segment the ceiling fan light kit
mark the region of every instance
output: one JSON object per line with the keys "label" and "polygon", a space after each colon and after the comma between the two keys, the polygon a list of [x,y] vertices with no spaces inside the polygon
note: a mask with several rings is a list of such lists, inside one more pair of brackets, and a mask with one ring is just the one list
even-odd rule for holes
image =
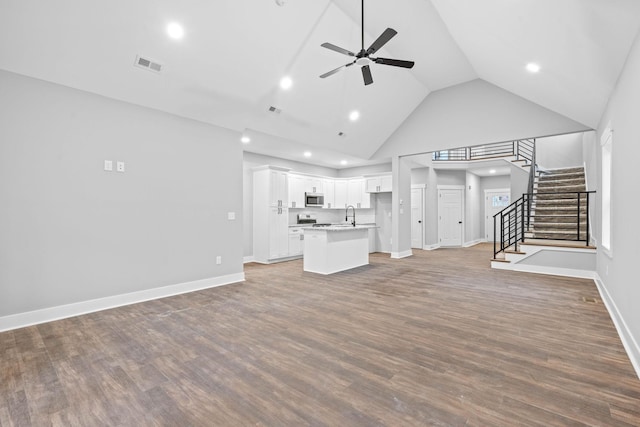
{"label": "ceiling fan light kit", "polygon": [[386,44],[386,43],[398,33],[394,29],[388,28],[373,42],[369,48],[365,50],[364,45],[364,0],[361,3],[362,16],[361,35],[361,49],[357,54],[350,51],[327,42],[323,43],[321,46],[345,55],[356,58],[352,62],[345,64],[319,76],[322,78],[328,77],[347,67],[357,64],[361,67],[364,83],[366,85],[372,84],[373,80],[369,64],[374,63],[411,69],[414,65],[414,61],[409,61],[385,58],[376,58],[369,56],[376,52]]}

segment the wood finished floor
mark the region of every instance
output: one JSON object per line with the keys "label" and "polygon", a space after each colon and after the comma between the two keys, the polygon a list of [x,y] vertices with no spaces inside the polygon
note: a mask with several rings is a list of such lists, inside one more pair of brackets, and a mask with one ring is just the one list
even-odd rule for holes
{"label": "wood finished floor", "polygon": [[[636,376],[592,281],[489,269],[492,246],[483,244],[470,248],[415,252],[413,257],[395,261],[383,254],[372,254],[371,265],[329,276],[302,272],[301,260],[267,266],[246,264],[246,282],[0,333],[0,426],[395,426],[640,426],[640,381]],[[597,304],[583,301],[595,297]]]}

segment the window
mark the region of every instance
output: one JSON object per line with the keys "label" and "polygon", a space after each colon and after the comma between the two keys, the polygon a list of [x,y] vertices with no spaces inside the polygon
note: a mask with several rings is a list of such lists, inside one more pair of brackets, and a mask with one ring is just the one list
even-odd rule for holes
{"label": "window", "polygon": [[492,207],[496,208],[499,207],[505,207],[509,206],[509,195],[503,195],[499,196],[492,196]]}
{"label": "window", "polygon": [[601,239],[601,244],[604,250],[611,256],[612,252],[611,241],[611,198],[612,158],[612,139],[613,133],[609,124],[603,133],[601,138],[602,160],[602,177],[601,196],[602,200]]}

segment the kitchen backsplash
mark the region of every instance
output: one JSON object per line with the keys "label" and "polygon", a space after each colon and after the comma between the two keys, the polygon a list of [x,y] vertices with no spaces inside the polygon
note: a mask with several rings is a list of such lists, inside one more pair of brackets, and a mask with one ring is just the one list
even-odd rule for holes
{"label": "kitchen backsplash", "polygon": [[[297,214],[312,214],[316,216],[318,223],[340,223],[345,222],[345,210],[336,210],[332,209],[330,210],[317,208],[319,209],[289,209],[289,224],[292,225],[297,224]],[[362,224],[371,223],[375,223],[375,209],[371,208],[372,209],[356,209],[356,223]],[[352,211],[350,208],[349,212],[350,220],[351,220]]]}

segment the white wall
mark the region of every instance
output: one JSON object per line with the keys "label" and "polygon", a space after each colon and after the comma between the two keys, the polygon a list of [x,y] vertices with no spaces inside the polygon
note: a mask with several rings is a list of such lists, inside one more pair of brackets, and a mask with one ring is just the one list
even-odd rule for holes
{"label": "white wall", "polygon": [[[0,70],[0,196],[3,204],[0,215],[0,317],[141,291],[203,279],[242,274],[242,155],[237,133],[209,125]],[[104,172],[105,159],[125,161],[126,173]],[[228,221],[227,212],[235,212],[238,220]],[[216,265],[215,257],[222,256],[222,265]]]}
{"label": "white wall", "polygon": [[583,166],[583,132],[536,139],[536,163],[543,168],[548,169],[553,169]]}
{"label": "white wall", "polygon": [[589,130],[587,126],[583,125],[482,80],[479,79],[448,88],[432,92],[424,100],[373,156],[374,159],[390,158],[396,155],[408,155],[452,148],[525,138],[547,136]]}
{"label": "white wall", "polygon": [[[596,151],[598,159],[598,190],[601,182],[601,150],[599,142],[605,128],[610,123],[613,130],[612,165],[612,202],[611,233],[612,257],[608,256],[600,247],[597,252],[597,271],[606,296],[610,297],[610,304],[614,317],[622,331],[622,337],[635,362],[636,370],[640,376],[640,310],[637,305],[640,300],[640,287],[637,280],[638,274],[637,264],[639,251],[640,233],[637,204],[638,180],[635,172],[640,154],[640,129],[638,125],[638,115],[640,108],[640,36],[635,41],[623,70],[598,127],[597,137],[598,147]],[[598,193],[596,233],[600,242],[601,226],[600,222],[601,202],[601,195]]]}

